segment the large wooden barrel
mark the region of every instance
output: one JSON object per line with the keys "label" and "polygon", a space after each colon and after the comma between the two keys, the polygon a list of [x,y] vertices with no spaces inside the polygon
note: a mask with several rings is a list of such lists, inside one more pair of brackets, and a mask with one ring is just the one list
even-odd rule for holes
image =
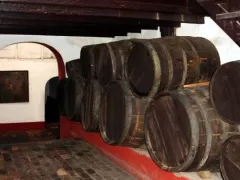
{"label": "large wooden barrel", "polygon": [[227,132],[238,131],[236,126],[231,126],[223,121],[220,118],[212,106],[209,98],[208,87],[197,87],[193,88],[184,88],[186,89],[171,92],[154,100],[148,107],[145,118],[145,135],[148,148],[151,156],[155,163],[163,169],[169,171],[175,171],[173,172],[184,171],[209,170],[214,171],[219,170],[219,159],[220,149],[222,142],[222,136]]}
{"label": "large wooden barrel", "polygon": [[102,105],[101,102],[103,92],[103,88],[99,85],[98,81],[94,80],[90,80],[86,85],[84,89],[82,101],[81,105],[81,109],[82,125],[83,129],[88,132],[99,132],[99,120],[101,117],[100,109]]}
{"label": "large wooden barrel", "polygon": [[216,48],[212,42],[204,38],[200,37],[178,36],[174,37],[164,37],[158,40],[162,40],[167,41],[172,44],[170,45],[173,47],[180,47],[186,52],[188,69],[185,84],[190,84],[200,82],[209,81],[211,78],[216,69],[220,66],[220,57],[218,52]]}
{"label": "large wooden barrel", "polygon": [[82,60],[80,59],[74,59],[76,60],[72,60],[66,63],[66,68],[67,76],[70,78],[82,77],[83,76],[82,73]]}
{"label": "large wooden barrel", "polygon": [[123,81],[117,81],[109,84],[106,90],[105,94],[103,98],[102,111],[102,116],[99,123],[100,131],[103,138],[108,144],[125,146],[134,147],[138,147],[143,143],[144,139],[144,131],[143,127],[144,123],[144,117],[145,111],[149,101],[149,99],[140,99],[134,96],[131,91],[127,82]]}
{"label": "large wooden barrel", "polygon": [[105,87],[107,85],[112,81],[116,79],[116,61],[112,48],[108,43],[103,43],[105,44],[99,44],[95,46],[94,52],[96,63],[96,76],[100,84]]}
{"label": "large wooden barrel", "polygon": [[240,150],[240,135],[238,134],[239,135],[234,135],[227,139],[224,143],[221,149],[220,163],[221,173],[224,180],[239,180],[240,174],[240,158],[239,154]]}
{"label": "large wooden barrel", "polygon": [[79,78],[73,79],[69,78],[66,85],[66,94],[67,92],[66,97],[66,117],[71,120],[81,121],[80,116],[81,108],[80,108],[82,97],[84,85],[84,83],[83,79]]}
{"label": "large wooden barrel", "polygon": [[82,62],[82,77],[86,80],[94,78],[96,78],[96,63],[95,59],[94,52],[95,45],[87,45],[89,46],[84,46],[81,48],[80,57],[80,58]]}
{"label": "large wooden barrel", "polygon": [[240,124],[239,114],[240,106],[240,61],[232,61],[234,62],[229,62],[225,64],[221,65],[221,67],[217,69],[212,78],[210,84],[210,92],[211,100],[215,108],[220,116],[227,122],[233,124]]}
{"label": "large wooden barrel", "polygon": [[164,41],[158,40],[134,40],[134,45],[128,60],[127,65],[127,72],[130,84],[134,92],[140,96],[149,97],[155,96],[165,91],[176,89],[180,87],[184,84],[186,76],[187,67],[186,56],[185,52],[179,47],[172,47]]}

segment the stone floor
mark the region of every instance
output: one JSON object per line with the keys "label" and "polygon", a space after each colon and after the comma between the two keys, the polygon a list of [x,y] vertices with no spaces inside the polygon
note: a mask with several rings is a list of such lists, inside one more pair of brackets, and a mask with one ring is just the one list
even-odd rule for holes
{"label": "stone floor", "polygon": [[6,145],[0,145],[0,180],[135,180],[135,178],[128,173],[90,145],[80,140],[53,140],[51,141],[45,141],[33,143]]}

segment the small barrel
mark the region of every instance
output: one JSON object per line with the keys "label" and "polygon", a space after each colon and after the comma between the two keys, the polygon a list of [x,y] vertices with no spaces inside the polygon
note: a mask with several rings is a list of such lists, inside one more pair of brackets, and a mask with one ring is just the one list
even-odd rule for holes
{"label": "small barrel", "polygon": [[240,106],[240,61],[233,61],[225,64],[221,65],[221,67],[217,69],[212,78],[210,84],[210,94],[211,100],[214,106],[218,113],[223,119],[225,121],[232,124],[240,124],[239,114]]}
{"label": "small barrel", "polygon": [[139,147],[144,141],[144,131],[143,127],[144,123],[144,116],[146,108],[150,100],[148,99],[140,99],[134,96],[131,91],[127,82],[123,81],[117,81],[109,84],[103,97],[102,112],[102,117],[100,120],[99,125],[101,134],[105,142],[112,145],[116,145],[134,147]]}
{"label": "small barrel", "polygon": [[229,136],[231,137],[227,139],[222,146],[221,151],[220,162],[221,174],[224,180],[239,180],[240,174],[240,158],[239,154],[240,150],[240,134],[236,135]]}
{"label": "small barrel", "polygon": [[178,36],[174,37],[164,37],[158,40],[164,40],[169,42],[174,47],[180,47],[186,52],[188,69],[185,84],[189,84],[208,81],[210,80],[212,76],[215,71],[220,65],[220,57],[218,52],[216,48],[212,42],[204,38],[200,37]]}
{"label": "small barrel", "polygon": [[96,75],[97,79],[101,85],[105,87],[107,85],[112,81],[116,79],[116,61],[112,48],[109,44],[105,43],[107,44],[99,44],[95,46],[94,52],[96,63]]}
{"label": "small barrel", "polygon": [[82,76],[84,80],[86,80],[96,78],[96,63],[95,59],[94,52],[95,45],[87,45],[89,46],[84,46],[81,48],[80,57],[80,58],[82,62]]}
{"label": "small barrel", "polygon": [[96,80],[92,80],[88,82],[84,89],[81,107],[82,126],[85,131],[90,132],[99,132],[99,120],[101,117],[100,109],[101,107],[101,101],[103,90],[102,88]]}
{"label": "small barrel", "polygon": [[83,91],[84,85],[84,81],[80,78],[73,79],[69,78],[66,85],[66,117],[71,120],[81,121],[80,118],[80,113],[81,109],[80,107]]}
{"label": "small barrel", "polygon": [[134,40],[134,45],[128,60],[127,65],[127,75],[132,88],[135,93],[141,96],[146,97],[150,97],[157,96],[165,91],[177,89],[183,85],[185,81],[187,68],[186,55],[184,51],[179,47],[172,47],[164,41],[158,40]]}
{"label": "small barrel", "polygon": [[74,59],[76,60],[72,60],[66,63],[66,68],[67,76],[70,78],[76,78],[84,76],[82,74],[82,60],[80,59]]}
{"label": "small barrel", "polygon": [[219,170],[219,157],[222,140],[222,136],[227,132],[234,132],[238,131],[236,127],[228,124],[221,120],[212,106],[209,98],[208,87],[198,87],[194,88],[186,88],[183,90],[174,91],[160,97],[152,102],[148,108],[145,117],[145,135],[148,148],[151,156],[155,163],[164,170],[176,172],[183,171],[210,170],[213,171]]}

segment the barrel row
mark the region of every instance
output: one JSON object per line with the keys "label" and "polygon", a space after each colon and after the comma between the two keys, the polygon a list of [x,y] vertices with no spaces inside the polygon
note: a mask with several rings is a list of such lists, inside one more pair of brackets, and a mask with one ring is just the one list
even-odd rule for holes
{"label": "barrel row", "polygon": [[94,45],[84,46],[81,51],[81,65],[84,73],[83,74],[83,79],[97,79],[102,86],[105,87],[114,80],[124,80],[128,81],[133,92],[134,93],[142,97],[152,97],[157,96],[163,92],[171,90],[175,90],[181,87],[185,84],[189,84],[208,81],[211,79],[213,73],[220,65],[220,60],[218,52],[214,45],[207,39],[199,37],[162,37],[164,38],[152,39],[133,39]]}
{"label": "barrel row", "polygon": [[209,80],[214,70],[219,66],[220,62],[218,52],[212,43],[206,39],[197,37],[163,37],[165,38],[144,40],[140,39],[133,39],[87,46],[82,47],[80,54],[80,59],[73,60],[66,63],[66,69],[69,81],[70,81],[66,87],[66,88],[70,88],[66,96],[68,104],[66,107],[66,114],[69,119],[74,119],[75,116],[79,116],[81,99],[83,95],[84,84],[88,84],[92,80],[97,80],[100,86],[105,89],[112,81],[119,80],[123,80],[127,81],[133,94],[140,97],[149,98],[157,97],[164,92],[177,89],[183,86],[184,84],[195,83]]}

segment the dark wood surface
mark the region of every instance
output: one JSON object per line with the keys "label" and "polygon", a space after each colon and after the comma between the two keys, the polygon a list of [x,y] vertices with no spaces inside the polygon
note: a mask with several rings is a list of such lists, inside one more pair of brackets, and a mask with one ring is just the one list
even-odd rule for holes
{"label": "dark wood surface", "polygon": [[199,114],[198,119],[200,130],[200,139],[198,151],[196,158],[192,165],[193,170],[195,168],[198,170],[202,170],[219,171],[219,159],[221,146],[223,142],[223,136],[227,133],[234,133],[239,131],[237,127],[224,122],[221,117],[217,113],[215,109],[214,109],[210,100],[209,91],[209,86],[196,86],[198,87],[185,88],[184,92],[197,104]]}
{"label": "dark wood surface", "polygon": [[222,146],[221,151],[220,163],[221,171],[222,176],[224,180],[238,180],[240,175],[240,153],[239,155],[240,147],[240,135],[238,134],[239,135],[234,135],[227,139]]}
{"label": "dark wood surface", "polygon": [[128,32],[139,32],[143,29],[154,29],[165,24],[165,27],[178,27],[182,23],[204,23],[204,16],[208,14],[195,1],[181,0],[172,0],[168,1],[164,0],[158,1],[153,0],[149,1],[145,0],[146,1],[139,0],[135,1],[125,0],[105,0],[100,2],[92,0],[91,1],[83,0],[72,1],[68,0],[45,1],[35,0],[1,0],[0,7],[0,18],[1,22],[0,27],[0,33],[9,34],[29,34],[52,35],[79,36],[89,36],[110,37],[127,35]]}
{"label": "dark wood surface", "polygon": [[82,72],[82,61],[84,60],[80,59],[76,59],[74,60],[68,61],[65,66],[66,66],[66,71],[69,78],[83,77]]}
{"label": "dark wood surface", "polygon": [[96,65],[96,75],[98,80],[101,85],[105,87],[107,85],[112,81],[116,79],[116,59],[114,55],[113,51],[111,47],[108,43],[104,44],[99,44],[94,47],[94,54]]}
{"label": "dark wood surface", "polygon": [[173,91],[154,100],[148,108],[145,117],[145,132],[147,145],[151,156],[154,162],[164,170],[177,172],[180,171],[197,171],[202,170],[219,171],[219,159],[221,146],[223,141],[222,137],[225,133],[234,132],[238,132],[237,126],[232,126],[224,122],[218,115],[214,109],[210,101],[208,89],[208,85],[199,87],[186,88],[182,90]]}
{"label": "dark wood surface", "polygon": [[96,64],[94,54],[94,47],[96,46],[92,45],[88,45],[90,46],[84,46],[81,48],[80,57],[80,58],[82,62],[82,76],[85,80],[93,78],[96,78]]}
{"label": "dark wood surface", "polygon": [[83,96],[81,104],[81,120],[82,126],[85,131],[92,132],[99,132],[99,121],[101,117],[101,113],[100,112],[102,104],[101,103],[102,96],[103,90],[98,81],[94,80],[89,80],[91,81],[88,81],[84,89]]}
{"label": "dark wood surface", "polygon": [[240,74],[240,61],[234,61],[222,65],[214,74],[212,79],[210,83],[210,92],[211,100],[219,115],[227,122],[234,124],[240,124],[239,114],[240,104],[240,80],[239,82]]}
{"label": "dark wood surface", "polygon": [[220,67],[220,57],[218,51],[215,46],[212,42],[205,38],[199,37],[182,37],[185,39],[189,41],[195,49],[196,52],[199,59],[199,67],[200,75],[197,80],[197,82],[200,82],[209,81],[213,75],[213,74],[218,67]]}
{"label": "dark wood surface", "polygon": [[118,41],[109,43],[110,46],[112,51],[113,51],[114,57],[116,61],[116,80],[126,80],[128,79],[127,74],[127,61],[132,50],[133,46],[133,45],[132,41],[128,40],[120,40],[122,41]]}
{"label": "dark wood surface", "polygon": [[[148,40],[136,40],[138,41],[133,41],[134,45],[132,46],[134,46],[129,57],[127,64],[127,75],[130,83],[134,92],[139,95],[142,96],[153,96],[155,95],[157,91],[159,86],[167,86],[166,85],[168,79],[166,77],[165,79],[160,76],[167,77],[168,77],[168,68],[163,70],[167,73],[161,72],[161,66],[158,55],[156,51],[152,45]],[[165,49],[160,49],[159,47],[159,53],[164,59],[165,61],[166,53]],[[161,81],[161,85],[160,85],[160,81]]]}
{"label": "dark wood surface", "polygon": [[164,170],[169,171],[186,171],[189,167],[194,159],[197,153],[197,149],[199,145],[199,129],[196,116],[192,110],[191,112],[191,105],[189,102],[187,97],[179,93],[174,92],[161,97],[156,100],[152,101],[151,105],[148,108],[145,117],[145,137],[148,149],[151,156],[153,160],[158,166]]}
{"label": "dark wood surface", "polygon": [[127,82],[123,81],[117,81],[111,83],[107,88],[103,98],[102,111],[102,118],[99,123],[101,134],[106,143],[114,145],[126,146],[133,147],[139,147],[144,141],[144,131],[143,127],[144,121],[144,114],[149,101],[149,99],[139,99],[134,96],[131,91]]}

